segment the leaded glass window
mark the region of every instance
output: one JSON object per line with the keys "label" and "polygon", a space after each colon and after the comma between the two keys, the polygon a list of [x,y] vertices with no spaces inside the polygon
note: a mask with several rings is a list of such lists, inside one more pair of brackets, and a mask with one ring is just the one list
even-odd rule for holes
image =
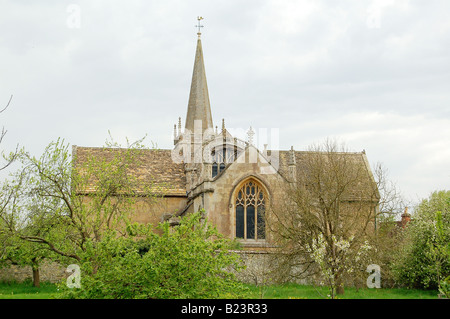
{"label": "leaded glass window", "polygon": [[212,163],[212,177],[215,177],[226,168],[226,163],[232,163],[235,159],[239,153],[238,151],[233,148],[229,147],[225,147],[219,146],[221,147],[216,147],[212,150],[211,155]]}
{"label": "leaded glass window", "polygon": [[253,180],[249,180],[241,187],[237,193],[235,201],[236,225],[236,238],[259,240],[265,239],[265,214],[266,196],[264,190],[258,183]]}

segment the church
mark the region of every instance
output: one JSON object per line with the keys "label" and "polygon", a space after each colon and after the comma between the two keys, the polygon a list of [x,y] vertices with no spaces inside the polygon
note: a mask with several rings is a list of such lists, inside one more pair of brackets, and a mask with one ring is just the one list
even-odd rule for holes
{"label": "church", "polygon": [[[254,142],[255,132],[250,128],[245,139],[234,136],[226,129],[224,119],[220,129],[213,124],[212,108],[210,104],[200,31],[198,37],[186,116],[182,128],[182,119],[178,117],[178,123],[174,125],[174,148],[147,150],[141,157],[138,165],[129,169],[140,179],[145,180],[151,179],[155,188],[161,194],[161,198],[150,207],[143,205],[136,207],[136,221],[144,223],[157,223],[164,220],[176,225],[180,217],[193,212],[204,210],[205,217],[216,226],[218,231],[227,237],[239,241],[244,249],[253,250],[263,249],[271,245],[271,235],[266,226],[269,210],[284,200],[285,188],[295,183],[299,172],[304,169],[304,159],[308,151],[280,150],[268,149],[265,143],[263,149],[258,149]],[[106,157],[119,150],[102,148],[73,146],[73,155],[79,163],[89,156]],[[365,183],[373,185],[374,179],[364,151],[344,154],[357,166],[365,168]],[[374,199],[370,206],[376,208],[378,199]],[[95,192],[94,188],[87,188],[84,193]]]}

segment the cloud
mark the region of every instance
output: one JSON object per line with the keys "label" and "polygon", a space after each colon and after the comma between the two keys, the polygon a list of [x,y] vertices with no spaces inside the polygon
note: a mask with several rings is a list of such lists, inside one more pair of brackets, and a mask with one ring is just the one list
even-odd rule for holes
{"label": "cloud", "polygon": [[[75,145],[102,146],[110,129],[117,138],[140,138],[146,134],[161,147],[171,149],[173,124],[185,117],[196,43],[196,16],[203,15],[202,38],[213,118],[219,128],[223,117],[229,127],[247,129],[251,125],[255,128],[279,128],[280,147],[301,149],[328,136],[341,136],[354,150],[366,149],[370,160],[385,162],[401,188],[405,188],[408,194],[425,196],[436,187],[449,188],[448,164],[450,103],[448,88],[450,81],[450,23],[448,17],[450,2],[441,0],[431,2],[385,1],[332,2],[328,1],[184,1],[178,0],[156,1],[133,0],[125,3],[81,0],[36,2],[5,1],[0,14],[0,59],[4,62],[0,79],[0,104],[14,94],[12,106],[0,118],[9,132],[1,147],[9,149],[19,142],[37,154],[48,142],[62,136]],[[80,8],[80,28],[69,27],[67,23],[71,13],[66,10],[73,3]]]}
{"label": "cloud", "polygon": [[434,190],[447,187],[450,176],[450,170],[448,166],[450,160],[450,118],[443,118],[429,117],[425,115],[404,115],[396,113],[363,112],[345,114],[335,118],[325,118],[311,122],[303,123],[301,131],[306,136],[313,136],[315,140],[309,139],[308,144],[322,140],[329,136],[336,137],[344,141],[351,150],[358,151],[365,149],[369,160],[372,165],[380,161],[391,171],[391,176],[410,199],[416,200],[426,196]]}

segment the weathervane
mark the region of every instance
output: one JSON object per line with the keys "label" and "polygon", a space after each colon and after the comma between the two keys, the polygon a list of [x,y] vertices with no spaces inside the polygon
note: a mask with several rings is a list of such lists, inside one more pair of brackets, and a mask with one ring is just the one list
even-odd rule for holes
{"label": "weathervane", "polygon": [[194,26],[198,28],[198,32],[197,34],[200,39],[201,31],[200,33],[200,28],[201,28],[204,26],[200,24],[200,21],[204,19],[203,17],[199,16],[197,18],[198,21],[198,25]]}

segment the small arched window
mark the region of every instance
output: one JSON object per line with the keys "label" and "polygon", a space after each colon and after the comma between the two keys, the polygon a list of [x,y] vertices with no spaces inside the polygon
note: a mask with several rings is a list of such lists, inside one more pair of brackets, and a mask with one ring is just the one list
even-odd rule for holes
{"label": "small arched window", "polygon": [[212,166],[212,177],[213,177],[217,176],[218,172],[218,165],[217,163],[213,163]]}
{"label": "small arched window", "polygon": [[265,240],[265,222],[266,200],[266,196],[264,191],[260,184],[255,181],[256,180],[251,179],[242,186],[236,194],[235,203],[235,225],[236,227],[235,232],[236,238],[258,240]]}
{"label": "small arched window", "polygon": [[227,163],[228,164],[234,162],[235,159],[240,152],[239,152],[232,147],[227,146],[223,146],[221,145],[220,147],[216,147],[212,150],[211,154],[212,164],[212,177],[214,178],[215,177],[221,172],[225,169]]}

